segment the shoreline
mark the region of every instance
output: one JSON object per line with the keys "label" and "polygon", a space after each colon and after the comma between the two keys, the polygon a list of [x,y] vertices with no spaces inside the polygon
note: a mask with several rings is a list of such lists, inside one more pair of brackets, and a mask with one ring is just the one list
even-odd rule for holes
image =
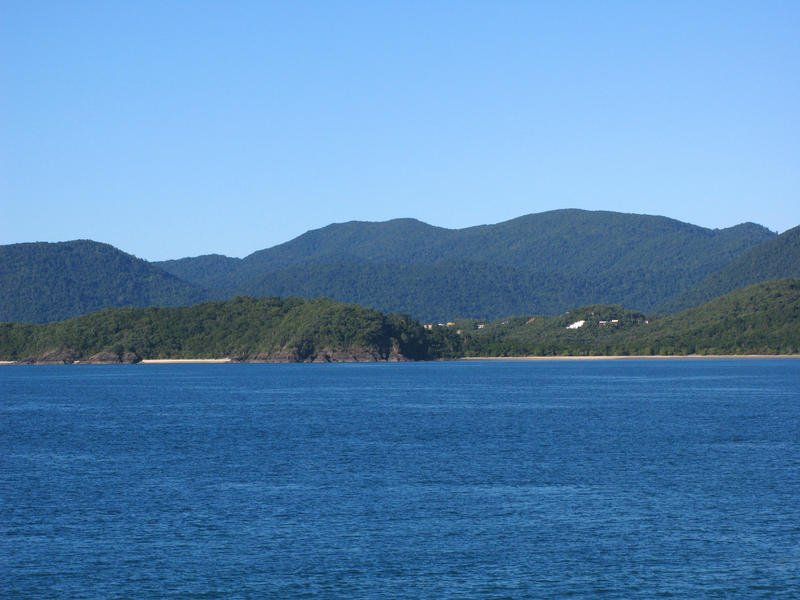
{"label": "shoreline", "polygon": [[234,362],[229,358],[219,358],[215,359],[143,359],[135,364],[225,364]]}
{"label": "shoreline", "polygon": [[[497,357],[464,357],[452,359],[439,359],[443,362],[476,361],[588,361],[629,360],[732,359],[800,359],[800,354],[715,354],[704,355],[692,354],[690,355],[606,355],[584,356],[571,355],[567,356],[519,356]],[[196,359],[145,359],[133,364],[158,365],[196,364],[303,364],[284,361],[235,361],[230,358],[198,358]],[[95,364],[126,364],[124,363],[94,363],[78,361],[70,364],[82,365]],[[16,361],[1,360],[0,366],[21,364]],[[385,362],[383,361],[331,361],[335,362]],[[409,361],[413,362],[440,362],[438,361]],[[57,363],[37,363],[41,364],[59,364]]]}
{"label": "shoreline", "polygon": [[800,354],[710,354],[706,355],[691,354],[687,355],[606,355],[584,356],[520,356],[498,357],[464,357],[455,360],[472,361],[562,361],[587,360],[651,360],[674,359],[746,359],[769,358],[800,358]]}

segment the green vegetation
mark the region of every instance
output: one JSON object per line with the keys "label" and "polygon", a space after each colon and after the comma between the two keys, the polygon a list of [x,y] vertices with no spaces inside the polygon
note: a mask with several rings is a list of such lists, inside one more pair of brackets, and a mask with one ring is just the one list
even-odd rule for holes
{"label": "green vegetation", "polygon": [[165,272],[152,264],[120,251],[109,245],[86,240],[79,240],[62,243],[31,243],[0,246],[0,321],[48,322],[88,313],[108,306],[174,306],[192,304],[213,298],[209,292]]}
{"label": "green vegetation", "polygon": [[745,224],[722,230],[711,230],[661,217],[597,211],[561,210],[525,216],[499,224],[452,230],[437,228],[409,218],[378,223],[354,222],[333,225],[311,231],[287,243],[254,253],[243,259],[209,256],[156,263],[169,272],[201,286],[257,296],[329,297],[388,311],[403,311],[425,321],[442,320],[454,315],[493,319],[508,314],[559,313],[571,307],[591,303],[620,303],[643,310],[652,310],[731,262],[745,251],[775,236],[759,225]]}
{"label": "green vegetation", "polygon": [[430,336],[419,324],[401,315],[386,316],[374,310],[324,299],[314,300],[240,297],[224,302],[211,302],[189,307],[135,309],[131,308],[106,309],[61,323],[39,324],[0,323],[0,360],[36,359],[46,355],[65,356],[69,360],[85,360],[102,353],[112,361],[127,356],[145,359],[172,358],[210,358],[229,357],[236,360],[265,360],[284,361],[425,359],[452,355],[452,334],[443,331]]}
{"label": "green vegetation", "polygon": [[[480,330],[476,321],[467,326],[457,321],[457,327],[462,327],[463,349],[466,356],[515,356],[618,355],[631,354],[620,342],[621,334],[633,330],[642,333],[649,322],[642,313],[625,309],[618,305],[589,305],[568,311],[558,316],[519,317],[503,319],[486,324]],[[581,326],[570,328],[570,325],[582,322]]]}
{"label": "green vegetation", "polygon": [[[703,305],[666,317],[648,319],[641,313],[624,309],[620,306],[586,306],[555,317],[537,317],[532,323],[529,318],[504,319],[477,329],[477,322],[457,322],[457,327],[462,327],[463,349],[466,356],[649,355],[721,354],[791,354],[800,352],[800,279],[782,279],[753,285],[733,292]],[[568,325],[585,320],[582,327],[568,330]]]}
{"label": "green vegetation", "polygon": [[473,319],[458,319],[450,326],[434,326],[428,330],[405,315],[385,315],[375,310],[325,299],[314,300],[240,297],[224,302],[211,302],[189,307],[107,309],[59,323],[41,324],[0,323],[0,360],[130,362],[143,358],[223,358],[275,361],[425,360],[469,356],[545,356],[729,354],[800,354],[800,279],[783,279],[753,285],[673,316],[650,319],[641,313],[615,305],[588,305],[557,316],[516,317],[490,322]]}
{"label": "green vegetation", "polygon": [[580,282],[566,280],[550,275],[536,275],[517,269],[467,261],[448,261],[431,265],[340,263],[291,267],[268,275],[246,286],[242,292],[255,296],[273,296],[330,297],[341,302],[353,302],[387,312],[395,311],[410,314],[427,321],[447,320],[449,315],[463,315],[481,318],[526,312],[530,305],[541,306],[543,312],[554,312],[577,296],[582,298],[590,293],[591,287],[587,285],[582,292],[578,290]]}
{"label": "green vegetation", "polygon": [[660,308],[660,312],[671,313],[694,306],[745,286],[765,280],[792,277],[800,277],[800,225],[749,250],[720,270],[710,275],[701,282]]}
{"label": "green vegetation", "polygon": [[[745,224],[722,230],[710,230],[662,217],[562,209],[523,217],[502,223],[455,230],[434,227],[409,218],[377,223],[352,222],[328,226],[241,259],[210,255],[151,264],[106,245],[86,240],[54,244],[38,243],[0,246],[0,320],[41,323],[66,319],[109,307],[183,306],[238,296],[327,298],[356,303],[388,313],[405,313],[425,322],[445,321],[455,316],[488,319],[515,314],[559,314],[572,307],[591,304],[618,304],[645,311],[674,312],[729,291],[736,282],[750,283],[771,277],[800,276],[800,230],[777,236],[759,225]],[[707,287],[688,296],[681,296],[705,279]],[[713,272],[724,283],[711,285]]]}

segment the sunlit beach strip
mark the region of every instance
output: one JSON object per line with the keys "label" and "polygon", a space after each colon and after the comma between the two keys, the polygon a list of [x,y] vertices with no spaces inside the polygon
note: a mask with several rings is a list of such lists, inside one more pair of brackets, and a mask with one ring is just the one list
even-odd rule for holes
{"label": "sunlit beach strip", "polygon": [[[754,359],[767,358],[771,359],[786,358],[800,359],[800,354],[785,354],[779,355],[775,354],[719,355],[694,355],[629,355],[623,356],[617,355],[581,356],[521,356],[499,357],[463,357],[454,360],[469,361],[581,361],[604,360],[652,360],[675,359]],[[215,359],[143,359],[138,364],[227,364],[235,362],[229,358],[219,358]],[[0,366],[7,365],[18,365],[17,361],[0,361]],[[74,364],[81,364],[80,360]]]}
{"label": "sunlit beach strip", "polygon": [[218,358],[216,359],[144,359],[140,361],[140,364],[219,364],[232,362],[231,358]]}

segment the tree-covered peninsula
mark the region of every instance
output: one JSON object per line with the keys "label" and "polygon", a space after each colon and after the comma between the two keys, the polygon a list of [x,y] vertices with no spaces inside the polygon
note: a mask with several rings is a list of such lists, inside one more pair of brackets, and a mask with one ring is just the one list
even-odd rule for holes
{"label": "tree-covered peninsula", "polygon": [[82,362],[137,362],[143,359],[230,358],[236,361],[299,362],[424,360],[455,355],[455,336],[448,331],[426,332],[422,326],[402,315],[385,315],[375,310],[325,299],[316,300],[238,297],[230,301],[205,303],[189,307],[118,308],[107,309],[61,322],[42,324],[0,323],[0,360],[63,363]]}
{"label": "tree-covered peninsula", "polygon": [[468,357],[539,356],[586,356],[746,354],[800,354],[800,279],[781,279],[749,286],[675,315],[654,318],[618,305],[588,305],[557,316],[520,316],[490,322],[473,319],[457,319],[448,323],[423,325],[403,315],[385,315],[375,310],[325,299],[316,300],[238,297],[224,302],[211,302],[188,307],[107,309],[65,321],[47,324],[0,323],[0,360],[45,363],[99,362],[104,363],[135,362],[145,359],[229,358],[234,361],[313,362],[424,360]]}

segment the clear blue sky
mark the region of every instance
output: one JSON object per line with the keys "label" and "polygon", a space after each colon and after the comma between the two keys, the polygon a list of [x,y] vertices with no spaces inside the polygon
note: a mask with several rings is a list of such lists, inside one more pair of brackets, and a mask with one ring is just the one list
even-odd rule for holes
{"label": "clear blue sky", "polygon": [[216,2],[192,1],[0,2],[0,243],[95,238],[152,261],[215,252],[239,257],[333,222],[411,217],[449,228],[499,222],[525,214],[569,207],[663,215],[715,229],[751,220],[781,232],[800,223],[800,2],[751,1],[511,2]]}

